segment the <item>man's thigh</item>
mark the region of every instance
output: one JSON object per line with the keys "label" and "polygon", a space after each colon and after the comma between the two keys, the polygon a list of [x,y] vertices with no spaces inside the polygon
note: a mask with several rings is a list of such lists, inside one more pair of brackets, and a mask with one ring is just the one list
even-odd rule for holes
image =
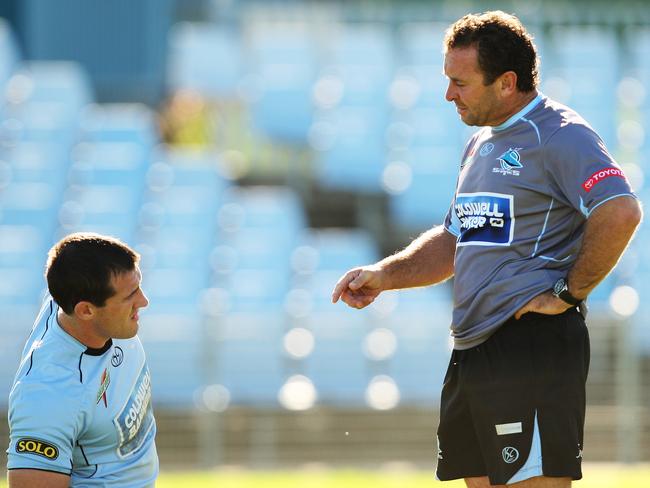
{"label": "man's thigh", "polygon": [[491,485],[489,481],[488,477],[465,478],[465,482],[468,488],[498,488],[502,487],[531,488],[567,488],[571,487],[572,479],[567,477],[558,478],[539,476],[523,481],[508,485]]}

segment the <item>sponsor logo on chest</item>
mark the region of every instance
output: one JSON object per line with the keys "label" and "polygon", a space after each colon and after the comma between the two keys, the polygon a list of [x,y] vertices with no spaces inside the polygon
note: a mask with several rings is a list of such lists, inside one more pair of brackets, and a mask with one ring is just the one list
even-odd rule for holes
{"label": "sponsor logo on chest", "polygon": [[511,243],[514,231],[514,199],[512,195],[487,192],[478,192],[474,193],[459,193],[456,198],[454,209],[457,218],[460,224],[460,234],[458,246],[475,245],[482,245],[486,246],[497,245],[507,246]]}
{"label": "sponsor logo on chest", "polygon": [[119,455],[123,457],[137,450],[143,443],[149,431],[153,424],[153,413],[151,403],[151,382],[150,373],[145,364],[142,369],[129,398],[121,411],[113,421],[118,431],[120,442],[118,450]]}

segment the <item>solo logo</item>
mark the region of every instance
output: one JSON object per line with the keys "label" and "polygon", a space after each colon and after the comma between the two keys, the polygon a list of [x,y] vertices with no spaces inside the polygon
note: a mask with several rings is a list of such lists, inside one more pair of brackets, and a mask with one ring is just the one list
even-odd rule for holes
{"label": "solo logo", "polygon": [[622,170],[617,168],[607,168],[598,171],[591,175],[588,179],[583,182],[582,187],[586,192],[590,192],[593,187],[601,181],[607,178],[614,176],[618,177],[625,178],[625,176]]}
{"label": "solo logo", "polygon": [[58,449],[53,445],[38,439],[30,438],[20,438],[16,444],[16,451],[20,453],[26,453],[39,455],[52,460],[56,459],[58,457],[59,453]]}

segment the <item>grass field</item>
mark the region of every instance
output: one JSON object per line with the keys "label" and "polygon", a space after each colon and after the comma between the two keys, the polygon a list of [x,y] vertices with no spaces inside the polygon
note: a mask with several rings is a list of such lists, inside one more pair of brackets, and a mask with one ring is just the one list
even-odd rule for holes
{"label": "grass field", "polygon": [[[181,472],[163,473],[156,484],[157,488],[336,488],[423,488],[427,487],[464,488],[464,483],[456,481],[444,483],[436,481],[430,472],[396,472],[339,470],[275,472],[237,471],[228,470],[209,472]],[[605,465],[585,465],[583,480],[573,483],[575,488],[645,488],[650,486],[650,466],[646,465],[641,466]],[[0,488],[7,488],[4,479],[0,484]]]}

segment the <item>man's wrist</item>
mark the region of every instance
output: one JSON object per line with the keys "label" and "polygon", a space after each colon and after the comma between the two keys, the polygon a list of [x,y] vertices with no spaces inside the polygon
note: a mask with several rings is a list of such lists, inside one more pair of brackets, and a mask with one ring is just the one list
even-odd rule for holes
{"label": "man's wrist", "polygon": [[567,278],[561,278],[557,280],[553,287],[552,294],[566,303],[570,305],[575,306],[579,305],[583,300],[583,299],[575,297],[569,290],[569,284]]}

